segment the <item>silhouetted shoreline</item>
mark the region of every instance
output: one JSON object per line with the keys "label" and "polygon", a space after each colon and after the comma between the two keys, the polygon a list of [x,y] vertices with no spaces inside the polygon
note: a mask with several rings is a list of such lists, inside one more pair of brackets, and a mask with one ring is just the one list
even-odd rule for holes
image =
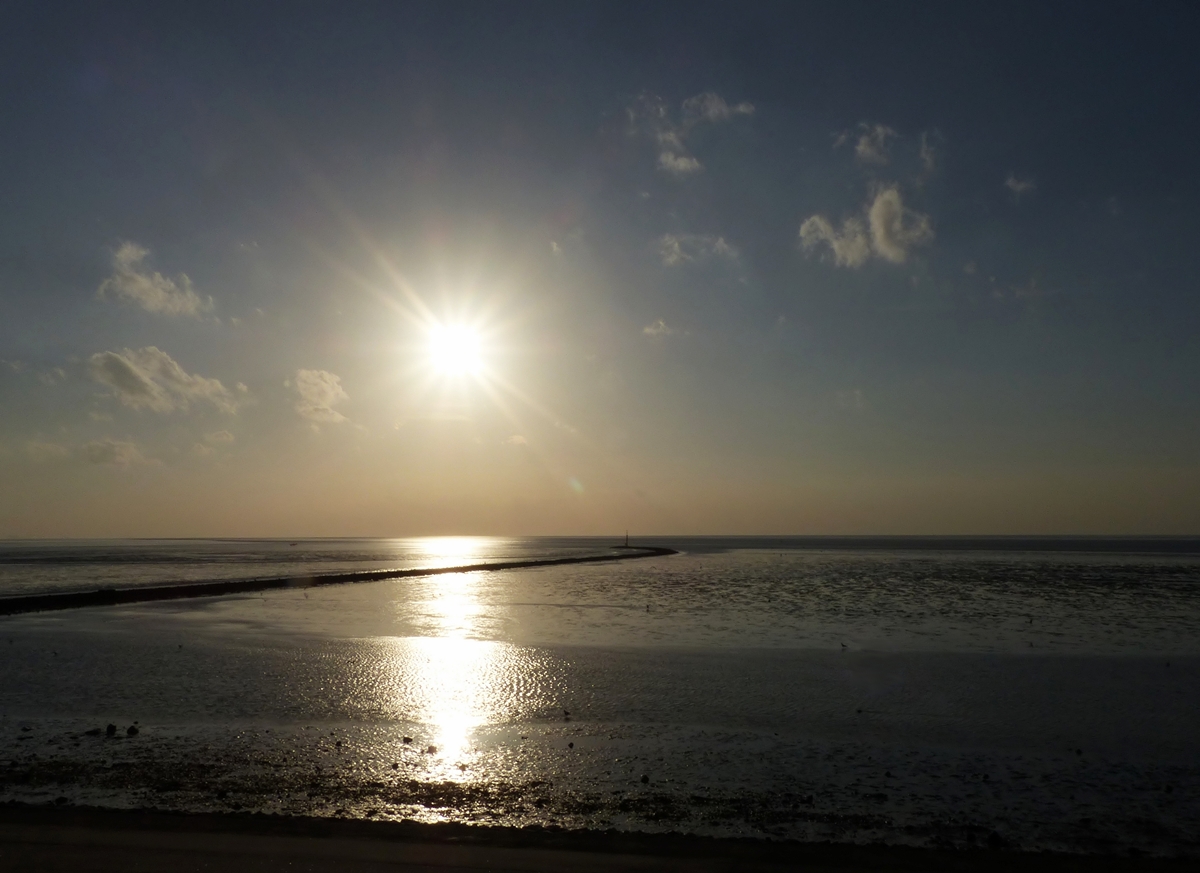
{"label": "silhouetted shoreline", "polygon": [[176,814],[153,810],[130,810],[0,803],[0,861],[10,862],[11,869],[74,870],[83,858],[92,870],[221,868],[226,870],[337,869],[349,871],[390,869],[589,870],[706,870],[778,871],[787,869],[860,870],[990,871],[1020,868],[1026,871],[1140,870],[1167,871],[1190,869],[1194,859],[1026,852],[1000,848],[941,849],[707,837],[668,833],[572,830],[549,827],[503,827],[457,824],[428,824],[409,821],[387,822],[249,814]]}
{"label": "silhouetted shoreline", "polygon": [[5,598],[0,598],[0,615],[12,615],[25,613],[181,599],[221,596],[270,590],[306,588],[379,581],[390,579],[468,572],[495,571],[605,562],[664,556],[678,554],[674,549],[650,546],[629,546],[614,554],[490,562],[446,567],[397,569],[327,574],[189,583],[122,589],[110,588],[79,592],[39,594]]}

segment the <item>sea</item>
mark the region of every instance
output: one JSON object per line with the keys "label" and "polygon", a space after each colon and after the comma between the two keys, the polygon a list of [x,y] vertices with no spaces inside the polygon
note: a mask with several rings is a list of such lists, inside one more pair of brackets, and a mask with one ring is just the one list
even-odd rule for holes
{"label": "sea", "polygon": [[664,832],[774,840],[1200,857],[1200,538],[634,538],[630,544],[673,548],[678,554],[592,563],[472,570],[490,562],[629,555],[616,538],[433,537],[403,539],[0,541],[0,598],[238,579],[306,577],[371,570],[461,567],[460,571],[356,583],[0,616],[0,802],[460,823],[489,826]]}

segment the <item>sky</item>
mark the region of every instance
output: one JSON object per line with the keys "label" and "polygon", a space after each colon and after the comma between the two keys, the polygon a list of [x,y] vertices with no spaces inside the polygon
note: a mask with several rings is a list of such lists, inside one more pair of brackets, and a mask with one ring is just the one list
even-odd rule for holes
{"label": "sky", "polygon": [[1194,3],[519,3],[15,3],[0,16],[0,537],[395,536],[438,534],[1195,534],[1200,532],[1200,159],[1200,64],[1193,51],[1200,15]]}

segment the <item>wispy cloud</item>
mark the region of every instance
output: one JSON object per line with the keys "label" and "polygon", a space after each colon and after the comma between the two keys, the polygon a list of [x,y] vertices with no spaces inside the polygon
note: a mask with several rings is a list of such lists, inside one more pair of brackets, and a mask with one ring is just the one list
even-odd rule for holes
{"label": "wispy cloud", "polygon": [[89,463],[99,465],[107,465],[125,468],[136,464],[151,463],[142,453],[133,442],[121,441],[106,438],[88,443],[83,446],[80,453],[83,459]]}
{"label": "wispy cloud", "polygon": [[890,141],[898,136],[895,130],[884,124],[869,124],[864,122],[859,125],[858,133],[854,134],[850,131],[845,131],[836,137],[834,144],[835,149],[853,140],[855,141],[854,150],[856,159],[864,164],[885,165],[890,162]]}
{"label": "wispy cloud", "polygon": [[738,260],[740,252],[737,248],[725,241],[723,237],[708,235],[684,234],[664,234],[657,242],[657,249],[662,263],[667,266],[677,266],[690,262],[702,261],[715,257],[727,260]]}
{"label": "wispy cloud", "polygon": [[684,126],[689,127],[701,121],[715,123],[727,121],[739,115],[753,115],[756,107],[744,101],[735,105],[728,104],[722,97],[712,92],[705,92],[684,100],[682,105]]}
{"label": "wispy cloud", "polygon": [[156,464],[160,463],[147,458],[133,442],[105,438],[91,441],[81,446],[69,446],[56,443],[33,440],[27,441],[23,446],[26,456],[35,463],[76,462],[81,461],[88,464],[116,466],[124,468],[137,464]]}
{"label": "wispy cloud", "polygon": [[702,171],[703,165],[687,148],[686,141],[697,125],[726,123],[738,116],[754,115],[755,107],[746,101],[731,105],[717,93],[705,92],[683,100],[678,122],[672,118],[673,114],[663,99],[653,94],[642,94],[635,105],[626,110],[632,131],[640,131],[650,136],[659,147],[658,168],[675,176],[686,176]]}
{"label": "wispy cloud", "polygon": [[912,248],[926,244],[935,237],[929,217],[904,206],[899,189],[895,186],[883,186],[878,188],[870,203],[864,208],[866,223],[858,216],[847,218],[839,231],[825,216],[813,215],[802,223],[799,233],[802,249],[808,251],[827,244],[836,265],[858,268],[873,254],[892,263],[905,263]]}
{"label": "wispy cloud", "polygon": [[659,168],[676,175],[685,175],[700,171],[702,166],[698,159],[688,155],[682,155],[669,151],[663,151],[659,157]]}
{"label": "wispy cloud", "polygon": [[933,143],[940,142],[942,138],[939,131],[923,131],[920,136],[918,153],[921,169],[916,179],[916,185],[921,186],[935,175],[939,166],[940,158],[938,147]]}
{"label": "wispy cloud", "polygon": [[226,429],[206,434],[202,441],[195,443],[192,448],[192,453],[197,456],[203,457],[212,456],[217,448],[231,445],[235,440],[235,436]]}
{"label": "wispy cloud", "polygon": [[[218,380],[188,373],[165,352],[151,346],[137,350],[107,351],[92,355],[88,363],[88,370],[92,379],[108,387],[119,402],[133,409],[145,408],[164,413],[188,409],[193,402],[205,402],[226,413],[236,413],[240,399]],[[245,386],[238,384],[237,394],[247,394]]]}
{"label": "wispy cloud", "polygon": [[298,414],[315,423],[340,423],[349,420],[333,408],[350,397],[341,384],[340,377],[328,371],[301,369],[296,374],[290,385],[298,396],[294,406]]}
{"label": "wispy cloud", "polygon": [[1018,201],[1023,197],[1031,194],[1035,192],[1037,187],[1035,181],[1029,178],[1020,178],[1014,172],[1010,172],[1004,183],[1005,187],[1013,194],[1014,198]]}
{"label": "wispy cloud", "polygon": [[664,319],[660,318],[642,328],[642,333],[647,336],[656,337],[668,336],[677,333],[677,329],[668,326]]}
{"label": "wispy cloud", "polygon": [[149,254],[147,249],[133,242],[123,242],[112,256],[113,273],[97,288],[97,297],[102,300],[112,298],[137,305],[150,312],[168,315],[184,315],[197,317],[214,309],[212,297],[202,298],[194,290],[190,279],[183,273],[172,280],[143,266]]}

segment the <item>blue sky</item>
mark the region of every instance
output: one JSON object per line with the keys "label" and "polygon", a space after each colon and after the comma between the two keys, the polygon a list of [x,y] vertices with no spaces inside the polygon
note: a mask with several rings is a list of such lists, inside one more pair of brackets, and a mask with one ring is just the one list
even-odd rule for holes
{"label": "blue sky", "polygon": [[[777,4],[515,4],[237,4],[187,9],[158,4],[17,4],[2,14],[0,66],[0,535],[391,535],[434,533],[989,533],[1195,533],[1200,525],[1197,257],[1197,65],[1188,41],[1200,18],[1190,4]],[[481,361],[471,373],[438,370],[429,346],[440,325],[469,332]]]}

